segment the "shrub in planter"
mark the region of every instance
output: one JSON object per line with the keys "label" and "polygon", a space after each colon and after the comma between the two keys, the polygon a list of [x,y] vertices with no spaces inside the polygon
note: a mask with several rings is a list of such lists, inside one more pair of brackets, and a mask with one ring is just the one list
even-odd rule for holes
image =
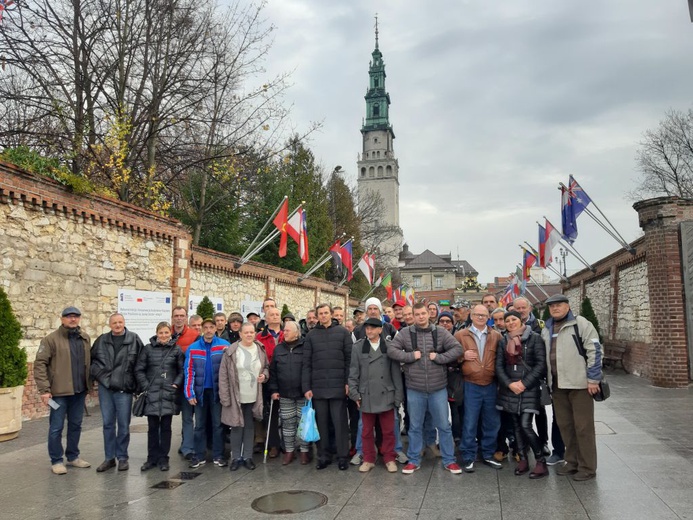
{"label": "shrub in planter", "polygon": [[12,310],[10,302],[4,289],[0,286],[0,332],[0,388],[9,388],[24,385],[28,374],[27,367],[27,355],[25,350],[19,347],[19,343],[22,336],[22,332],[20,324]]}

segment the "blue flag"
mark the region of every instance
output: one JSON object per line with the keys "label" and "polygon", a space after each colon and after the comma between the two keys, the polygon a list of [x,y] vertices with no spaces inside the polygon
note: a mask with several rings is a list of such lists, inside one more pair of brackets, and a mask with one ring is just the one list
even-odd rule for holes
{"label": "blue flag", "polygon": [[569,188],[562,188],[562,206],[561,210],[562,222],[562,235],[568,242],[572,244],[578,236],[577,217],[584,211],[591,201],[590,197],[584,191],[571,174],[569,175]]}

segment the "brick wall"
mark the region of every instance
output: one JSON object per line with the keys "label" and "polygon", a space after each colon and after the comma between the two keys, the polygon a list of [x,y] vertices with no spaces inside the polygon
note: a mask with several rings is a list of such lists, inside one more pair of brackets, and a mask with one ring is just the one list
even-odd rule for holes
{"label": "brick wall", "polygon": [[[24,418],[43,416],[48,412],[37,395],[32,373],[35,354],[41,339],[60,324],[59,311],[69,305],[77,305],[83,311],[82,326],[93,339],[107,331],[107,317],[117,310],[117,292],[119,288],[171,292],[174,304],[186,305],[191,290],[198,294],[224,297],[226,309],[234,310],[242,299],[262,300],[267,296],[273,296],[296,312],[305,314],[308,308],[322,301],[353,308],[356,303],[348,298],[348,290],[312,277],[298,284],[300,274],[250,261],[236,270],[234,264],[236,257],[192,246],[191,236],[179,222],[122,202],[94,195],[76,195],[55,181],[22,171],[10,164],[0,161],[0,283],[5,289],[25,333],[20,345],[27,349],[30,375],[26,384],[23,400]],[[97,402],[94,394],[89,402]]]}

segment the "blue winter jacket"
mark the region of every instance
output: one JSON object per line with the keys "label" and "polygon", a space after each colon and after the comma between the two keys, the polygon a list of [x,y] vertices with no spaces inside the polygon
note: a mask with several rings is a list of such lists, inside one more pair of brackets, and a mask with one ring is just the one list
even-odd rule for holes
{"label": "blue winter jacket", "polygon": [[[185,354],[184,374],[185,378],[184,391],[185,399],[188,400],[195,398],[202,404],[204,392],[205,371],[207,352],[205,345],[204,339],[201,335],[198,339],[189,346]],[[215,401],[219,401],[219,391],[218,386],[220,365],[225,349],[231,345],[228,342],[216,336],[212,339],[211,346],[211,354],[213,374],[213,386]]]}

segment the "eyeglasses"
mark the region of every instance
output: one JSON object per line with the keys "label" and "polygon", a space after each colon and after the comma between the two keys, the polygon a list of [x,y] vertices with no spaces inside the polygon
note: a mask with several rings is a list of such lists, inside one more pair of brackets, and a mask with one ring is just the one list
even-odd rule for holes
{"label": "eyeglasses", "polygon": [[488,317],[488,315],[486,314],[480,314],[476,313],[471,315],[473,316],[473,317],[482,319],[487,319]]}
{"label": "eyeglasses", "polygon": [[449,319],[441,319],[440,318],[439,323],[451,323],[453,322]]}

